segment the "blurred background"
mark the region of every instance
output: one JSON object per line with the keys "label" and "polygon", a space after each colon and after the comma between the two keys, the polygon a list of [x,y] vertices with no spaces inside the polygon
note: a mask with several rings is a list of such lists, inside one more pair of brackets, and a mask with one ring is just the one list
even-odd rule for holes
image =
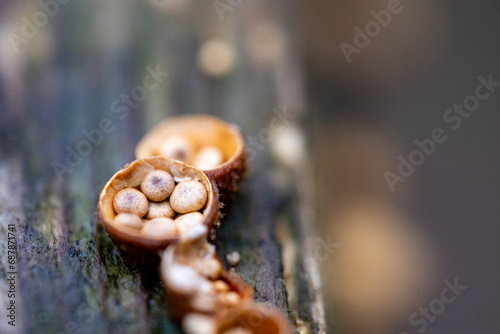
{"label": "blurred background", "polygon": [[[336,315],[330,322],[341,333],[497,333],[500,329],[500,270],[497,264],[500,256],[499,237],[500,97],[496,91],[460,124],[447,123],[443,118],[446,111],[475,93],[479,76],[491,75],[500,82],[500,1],[400,1],[385,28],[381,23],[378,29],[369,23],[391,7],[391,1],[332,1],[303,1],[300,6],[303,20],[303,47],[307,77],[308,108],[311,112],[310,147],[315,157],[320,218],[317,224],[323,235],[330,233],[342,245],[323,266],[325,290],[330,299],[328,313]],[[388,171],[398,175],[399,155],[407,160],[418,147],[414,141],[428,139],[435,128],[442,128],[448,137],[402,182],[395,183],[392,190],[383,174]],[[450,304],[439,302],[446,281],[456,279],[468,288]],[[369,44],[360,37],[356,45],[356,26],[366,33],[367,23]],[[353,47],[345,52],[340,46],[344,41]],[[419,307],[430,308],[428,317]]]}
{"label": "blurred background", "polygon": [[[314,223],[317,234],[339,245],[330,255],[317,261],[321,271],[328,333],[352,334],[423,333],[500,333],[500,85],[500,43],[500,2],[496,0],[474,1],[382,0],[315,0],[277,1],[270,4],[260,0],[197,2],[193,0],[55,1],[1,1],[0,8],[0,134],[4,142],[16,142],[22,137],[29,143],[44,138],[44,147],[30,153],[30,164],[51,172],[55,168],[40,163],[48,156],[54,161],[64,161],[65,147],[77,143],[82,129],[92,129],[104,115],[111,116],[119,130],[104,139],[119,151],[122,140],[132,147],[143,132],[169,114],[213,112],[252,130],[252,117],[272,118],[273,108],[286,109],[301,115],[297,127],[307,140],[307,154],[314,173]],[[122,106],[136,103],[123,98],[121,92],[131,92],[150,67],[169,73],[160,89],[152,90],[123,124],[117,118],[122,112],[109,107],[119,98]],[[133,159],[133,152],[123,151],[97,163],[111,171]],[[429,143],[435,129],[440,128],[447,141],[433,143],[432,153],[426,154],[414,141]],[[447,110],[466,101],[477,101],[474,111],[461,113]],[[298,146],[294,133],[279,142],[281,149]],[[54,121],[54,112],[62,120],[78,117],[67,128]],[[482,84],[481,94],[491,93],[484,101],[471,98]],[[20,126],[34,115],[43,123]],[[92,177],[91,170],[84,161],[82,171]]]}

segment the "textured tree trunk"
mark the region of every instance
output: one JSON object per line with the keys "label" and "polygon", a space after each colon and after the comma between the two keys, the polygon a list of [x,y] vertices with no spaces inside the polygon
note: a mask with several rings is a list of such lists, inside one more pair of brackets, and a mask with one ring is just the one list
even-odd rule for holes
{"label": "textured tree trunk", "polygon": [[[0,270],[1,333],[181,333],[169,320],[166,305],[176,300],[167,300],[155,271],[146,273],[127,267],[100,224],[95,211],[99,192],[115,171],[134,159],[134,149],[141,136],[153,125],[166,116],[181,113],[210,113],[240,125],[246,137],[258,137],[262,129],[269,129],[277,110],[289,112],[282,122],[297,125],[307,117],[303,106],[300,71],[294,26],[294,7],[285,1],[255,1],[235,6],[221,22],[211,2],[193,3],[188,12],[178,17],[159,16],[148,3],[127,1],[121,3],[93,1],[85,2],[75,1],[60,7],[59,13],[16,53],[9,49],[18,67],[10,77],[3,75],[0,87]],[[301,331],[310,326],[310,333],[324,333],[323,309],[318,274],[313,262],[305,264],[304,257],[310,253],[311,193],[306,152],[300,151],[301,160],[291,166],[276,160],[269,148],[275,143],[259,140],[248,178],[241,192],[228,201],[216,240],[217,250],[224,262],[227,252],[238,251],[242,259],[236,270],[254,289],[257,301],[273,303],[288,313],[291,320]],[[242,56],[234,71],[225,78],[209,79],[196,70],[196,53],[199,42],[216,34],[231,39],[239,52],[244,52],[244,34],[257,22],[256,18],[267,18],[282,31],[286,42],[284,57],[272,70],[257,67]],[[149,70],[158,66],[169,74],[145,100],[130,108],[130,113],[115,112],[113,102],[139,85]],[[104,119],[111,121],[112,129],[89,147],[84,147],[94,129],[99,129]],[[4,314],[12,299],[15,303],[15,327],[8,324],[9,319]],[[16,253],[13,269],[9,267],[9,237]],[[8,29],[18,31],[21,24],[13,14]],[[31,15],[40,9],[35,6],[12,12]],[[11,275],[15,277],[15,298],[9,294]],[[10,89],[16,81],[22,88],[15,91]],[[11,9],[19,5],[12,1]]]}

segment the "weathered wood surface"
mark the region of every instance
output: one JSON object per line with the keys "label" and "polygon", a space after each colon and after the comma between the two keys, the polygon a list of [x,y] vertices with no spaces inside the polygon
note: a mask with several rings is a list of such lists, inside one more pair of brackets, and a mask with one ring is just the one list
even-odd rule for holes
{"label": "weathered wood surface", "polygon": [[[74,1],[61,7],[58,14],[16,53],[2,45],[4,56],[0,63],[0,263],[0,302],[1,306],[0,333],[180,333],[178,328],[170,323],[166,310],[167,301],[157,274],[140,272],[124,265],[119,254],[100,225],[95,210],[99,192],[115,171],[134,158],[134,147],[145,132],[165,116],[182,113],[210,113],[240,125],[245,136],[257,137],[261,129],[267,129],[277,110],[288,112],[287,124],[298,124],[305,116],[302,93],[299,61],[295,44],[294,7],[284,1],[252,1],[236,6],[220,20],[211,2],[193,3],[187,12],[176,17],[163,14],[146,2]],[[225,216],[217,233],[216,245],[222,260],[227,252],[238,251],[243,257],[236,271],[254,288],[257,301],[273,303],[288,313],[292,322],[301,319],[313,333],[325,333],[317,269],[302,262],[310,250],[309,229],[311,216],[307,203],[310,199],[306,155],[292,166],[275,161],[267,141],[258,143],[248,179],[242,190],[224,210]],[[282,31],[286,42],[284,56],[273,68],[263,68],[251,63],[246,55],[244,36],[260,20],[268,20]],[[196,67],[196,53],[201,41],[214,36],[229,38],[240,56],[236,67],[226,78],[214,79],[205,76]],[[144,100],[129,108],[129,112],[114,112],[112,103],[141,84],[149,66],[170,73]],[[8,298],[8,224],[15,224],[16,233],[16,327],[9,326],[5,315]],[[75,159],[69,169],[55,171],[54,163],[68,164],[66,156],[86,139],[82,131],[98,129],[103,119],[109,119],[109,129],[87,155]],[[11,1],[2,5],[11,16],[1,18],[6,31],[20,31],[22,15],[31,15],[40,8]]]}

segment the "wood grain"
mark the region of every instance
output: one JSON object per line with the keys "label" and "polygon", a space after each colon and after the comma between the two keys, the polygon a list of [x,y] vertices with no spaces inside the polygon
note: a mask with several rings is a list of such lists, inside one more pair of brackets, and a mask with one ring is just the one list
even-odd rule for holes
{"label": "wood grain", "polygon": [[[8,224],[16,224],[17,248],[16,327],[8,326],[3,315],[0,324],[0,333],[181,333],[169,320],[166,310],[167,301],[156,272],[140,272],[126,265],[98,221],[95,210],[99,192],[116,170],[134,159],[135,145],[146,131],[166,116],[183,113],[210,113],[239,125],[246,137],[257,137],[262,129],[267,129],[277,110],[292,110],[295,116],[290,123],[297,124],[306,117],[301,88],[300,66],[293,23],[293,7],[283,1],[269,2],[257,1],[237,6],[220,22],[211,2],[191,4],[189,11],[175,17],[160,13],[146,2],[123,1],[120,5],[94,1],[74,2],[61,6],[60,12],[19,51],[21,72],[16,72],[0,86],[0,269],[5,278],[7,261],[6,242]],[[302,156],[304,163],[294,166],[280,165],[269,151],[270,142],[262,143],[251,163],[251,172],[241,192],[228,201],[216,241],[218,253],[225,262],[225,253],[238,251],[242,258],[236,270],[254,289],[257,301],[273,303],[288,313],[292,323],[298,318],[307,323],[313,333],[325,333],[319,282],[316,269],[303,265],[304,256],[310,250],[309,239],[310,214],[304,206],[309,195],[301,186],[310,180],[302,174],[307,166],[307,155]],[[259,17],[269,20],[281,30],[286,38],[286,51],[282,60],[271,69],[258,67],[245,56],[244,32],[254,27]],[[241,56],[234,70],[224,78],[209,78],[196,68],[196,55],[199,44],[215,35],[228,38]],[[142,83],[148,69],[157,67],[170,74],[146,98],[127,112],[114,112],[113,103]],[[72,158],[74,165],[68,166],[68,153],[83,147],[88,140],[85,134],[99,128],[105,118],[112,130],[90,146],[88,154]],[[282,253],[283,243],[293,244],[293,263],[284,263]],[[6,306],[8,286],[4,278],[0,283],[0,303]],[[36,13],[37,7],[18,9],[15,2],[8,2],[14,13]],[[21,100],[8,87],[17,80],[22,83]],[[276,182],[276,172],[294,176],[283,186]],[[284,266],[296,275],[293,280],[285,277]],[[54,170],[56,162],[69,167],[63,172]],[[19,29],[19,22],[12,17],[10,29]],[[284,238],[276,234],[276,228],[290,232]],[[302,183],[293,183],[299,174]]]}

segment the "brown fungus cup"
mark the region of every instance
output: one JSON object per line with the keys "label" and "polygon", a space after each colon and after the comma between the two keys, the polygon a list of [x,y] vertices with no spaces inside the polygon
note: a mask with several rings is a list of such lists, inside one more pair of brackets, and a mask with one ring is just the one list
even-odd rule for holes
{"label": "brown fungus cup", "polygon": [[193,312],[212,316],[226,309],[230,309],[243,302],[253,298],[252,289],[235,273],[231,271],[225,271],[222,264],[216,254],[215,247],[207,241],[207,228],[203,226],[197,226],[182,237],[178,243],[166,249],[162,255],[160,270],[160,275],[163,280],[168,299],[172,301],[169,305],[169,313],[174,320],[179,321],[187,314]]}
{"label": "brown fungus cup", "polygon": [[153,156],[161,156],[185,162],[205,172],[208,177],[216,182],[219,189],[234,191],[238,190],[238,185],[246,169],[246,156],[245,143],[241,134],[237,127],[229,124],[215,117],[207,115],[192,115],[188,116],[180,116],[167,119],[156,126],[145,135],[136,147],[136,157],[140,159]]}
{"label": "brown fungus cup", "polygon": [[215,320],[214,334],[231,334],[235,333],[254,334],[292,334],[291,326],[282,312],[275,307],[268,304],[262,304],[250,302],[240,304],[236,307],[220,314]]}
{"label": "brown fungus cup", "polygon": [[186,315],[182,321],[182,327],[185,334],[197,334],[201,333],[206,334],[290,334],[295,333],[285,315],[277,308],[268,304],[256,303],[252,301],[246,300],[232,308],[222,310],[214,316],[208,316],[204,314],[192,312]]}
{"label": "brown fungus cup", "polygon": [[[178,241],[181,236],[197,226],[206,226],[209,230],[219,219],[219,212],[220,206],[217,186],[202,171],[180,161],[172,160],[162,157],[152,157],[137,160],[127,165],[115,174],[106,184],[99,197],[98,210],[101,221],[110,237],[114,242],[133,264],[153,265],[159,261],[158,251],[163,250],[169,245]],[[182,202],[182,212],[177,212],[170,204],[170,200],[177,186],[183,191],[181,199],[175,199]],[[188,217],[187,222],[177,218]]]}

